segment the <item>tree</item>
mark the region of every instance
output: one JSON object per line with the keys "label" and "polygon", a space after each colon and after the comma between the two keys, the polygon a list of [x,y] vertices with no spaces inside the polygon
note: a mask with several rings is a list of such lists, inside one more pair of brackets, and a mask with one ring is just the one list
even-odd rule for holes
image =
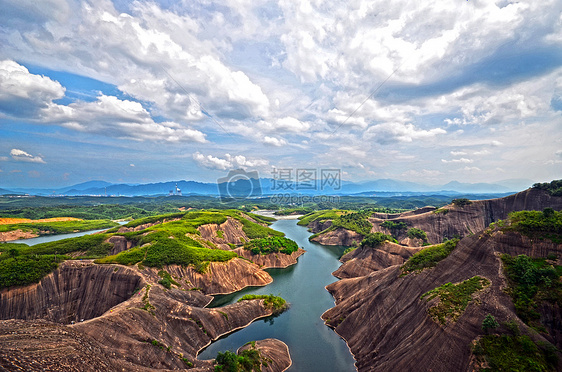
{"label": "tree", "polygon": [[496,320],[493,315],[489,314],[487,314],[484,319],[482,323],[482,329],[486,334],[489,328],[490,329],[494,329],[498,327],[499,327],[499,323]]}

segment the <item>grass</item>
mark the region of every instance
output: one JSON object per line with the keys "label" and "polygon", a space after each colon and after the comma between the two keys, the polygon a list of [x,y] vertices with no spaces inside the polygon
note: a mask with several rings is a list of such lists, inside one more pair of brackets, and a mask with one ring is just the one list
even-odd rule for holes
{"label": "grass", "polygon": [[434,321],[437,321],[444,325],[448,320],[455,321],[460,317],[470,302],[474,300],[474,294],[483,289],[490,284],[489,280],[476,276],[457,284],[447,283],[423,294],[420,299],[426,299],[428,302],[438,296],[439,302],[430,308],[428,312]]}
{"label": "grass", "polygon": [[545,332],[546,330],[540,322],[540,315],[536,309],[544,302],[548,302],[558,307],[562,306],[562,283],[560,283],[560,277],[562,273],[562,266],[553,266],[547,263],[545,259],[534,259],[524,255],[520,255],[515,257],[505,254],[501,256],[504,267],[504,272],[508,280],[508,293],[512,298],[515,307],[516,313],[525,323],[537,330]]}
{"label": "grass", "polygon": [[279,231],[274,230],[268,227],[263,226],[242,218],[240,221],[243,225],[243,230],[246,235],[251,239],[264,238],[271,236],[278,237],[283,237],[285,234]]}
{"label": "grass", "polygon": [[249,300],[262,299],[264,300],[264,306],[267,308],[271,308],[275,314],[280,313],[284,311],[288,308],[286,301],[282,298],[278,296],[271,295],[261,295],[247,294],[240,298],[237,302],[245,301]]}
{"label": "grass", "polygon": [[264,255],[267,254],[281,252],[279,253],[290,254],[298,250],[298,245],[293,240],[283,237],[266,237],[268,238],[255,239],[248,242],[244,244],[244,249],[249,250],[254,254],[260,254]]}
{"label": "grass", "polygon": [[118,226],[118,224],[109,220],[69,220],[67,221],[37,222],[14,223],[10,224],[0,224],[0,232],[5,232],[14,231],[19,229],[25,232],[31,232],[38,235],[57,234],[71,233],[81,231],[96,230]]}
{"label": "grass", "polygon": [[403,276],[413,272],[420,272],[424,269],[436,266],[438,262],[446,258],[455,248],[459,241],[458,239],[453,239],[438,245],[430,246],[416,253],[409,258],[401,268]]}

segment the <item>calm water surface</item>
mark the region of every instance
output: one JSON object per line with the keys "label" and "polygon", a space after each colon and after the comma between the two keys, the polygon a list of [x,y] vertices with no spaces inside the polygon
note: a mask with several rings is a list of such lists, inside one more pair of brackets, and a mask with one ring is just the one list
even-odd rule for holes
{"label": "calm water surface", "polygon": [[285,233],[287,237],[296,241],[299,246],[304,248],[307,252],[299,258],[299,263],[284,269],[271,269],[267,270],[274,279],[273,283],[264,287],[246,289],[231,295],[217,296],[210,306],[221,306],[235,302],[246,293],[279,295],[290,303],[290,309],[277,317],[272,317],[254,322],[250,326],[217,340],[199,354],[199,359],[214,359],[219,351],[231,350],[235,351],[246,342],[268,338],[276,338],[288,344],[293,364],[289,371],[296,372],[338,372],[355,371],[354,360],[345,342],[332,330],[326,326],[319,316],[334,305],[334,300],[324,287],[337,280],[330,274],[340,266],[339,258],[346,247],[320,245],[307,241],[310,234],[305,227],[296,225],[297,220],[278,220],[271,227]]}

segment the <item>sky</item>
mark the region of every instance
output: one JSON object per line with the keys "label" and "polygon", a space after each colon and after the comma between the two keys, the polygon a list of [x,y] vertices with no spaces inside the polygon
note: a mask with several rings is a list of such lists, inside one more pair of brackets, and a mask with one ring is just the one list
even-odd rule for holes
{"label": "sky", "polygon": [[271,177],[273,169],[341,169],[343,179],[356,182],[387,178],[439,185],[454,180],[473,183],[522,178],[539,182],[562,178],[562,0],[528,1],[489,0],[417,1],[333,1],[201,0],[146,2],[136,1],[0,0],[0,187],[60,187],[96,179],[118,183],[143,183],[176,180],[215,181],[234,169],[259,172],[262,177]]}

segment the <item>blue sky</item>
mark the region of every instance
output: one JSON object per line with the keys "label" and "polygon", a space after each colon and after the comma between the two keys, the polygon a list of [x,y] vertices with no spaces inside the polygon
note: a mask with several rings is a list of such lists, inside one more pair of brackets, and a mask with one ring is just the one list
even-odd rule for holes
{"label": "blue sky", "polygon": [[441,185],[455,179],[462,182],[491,182],[522,178],[543,182],[562,177],[562,0],[538,2],[496,1],[326,1],[250,0],[157,2],[48,0],[44,2],[1,0],[0,27],[0,187],[60,187],[90,180],[137,183],[179,180],[215,181],[232,169],[258,170],[263,177],[270,177],[272,168],[341,168],[345,180],[360,181],[388,178]]}

